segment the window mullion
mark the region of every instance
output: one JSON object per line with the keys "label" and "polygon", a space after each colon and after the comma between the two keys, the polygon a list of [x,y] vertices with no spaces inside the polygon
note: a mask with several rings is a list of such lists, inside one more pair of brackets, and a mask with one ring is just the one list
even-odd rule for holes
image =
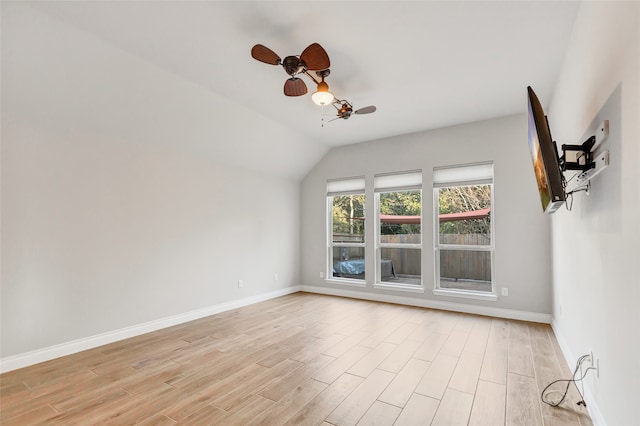
{"label": "window mullion", "polygon": [[454,245],[448,244],[446,245],[438,245],[437,248],[448,250],[456,250],[479,251],[489,251],[493,250],[493,247],[489,245],[483,246],[485,245]]}
{"label": "window mullion", "polygon": [[418,249],[422,249],[422,244],[399,243],[381,243],[378,247],[385,248],[399,248]]}

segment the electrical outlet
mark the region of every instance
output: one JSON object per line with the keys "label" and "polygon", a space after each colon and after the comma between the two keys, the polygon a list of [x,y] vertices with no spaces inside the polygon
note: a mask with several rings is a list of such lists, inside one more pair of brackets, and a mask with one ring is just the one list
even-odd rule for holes
{"label": "electrical outlet", "polygon": [[501,291],[502,296],[508,296],[508,288],[502,288]]}
{"label": "electrical outlet", "polygon": [[324,272],[320,272],[319,275],[320,278],[324,278]]}
{"label": "electrical outlet", "polygon": [[278,273],[274,274],[274,281],[277,281],[278,279],[278,274],[276,274]]}
{"label": "electrical outlet", "polygon": [[243,288],[244,282],[243,284],[243,280],[238,280],[238,288]]}
{"label": "electrical outlet", "polygon": [[599,360],[594,354],[592,350],[589,351],[589,355],[590,367],[594,369],[595,369],[595,374],[598,379],[599,377]]}

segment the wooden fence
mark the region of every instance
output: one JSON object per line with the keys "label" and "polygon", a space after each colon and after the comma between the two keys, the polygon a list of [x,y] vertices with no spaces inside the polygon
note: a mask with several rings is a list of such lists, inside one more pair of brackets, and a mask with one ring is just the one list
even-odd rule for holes
{"label": "wooden fence", "polygon": [[[409,276],[421,276],[421,250],[415,249],[393,248],[382,248],[381,253],[381,257],[392,261],[396,275]],[[392,244],[420,244],[420,235],[412,234],[401,234],[399,235],[381,235],[381,242]]]}
{"label": "wooden fence", "polygon": [[[491,281],[491,255],[490,251],[468,250],[459,250],[455,249],[440,249],[440,277],[455,280],[464,280]],[[383,248],[381,254],[383,259],[392,260],[396,274],[400,275],[417,276],[421,275],[421,251],[412,249]],[[440,234],[440,244],[475,246],[482,246],[490,244],[489,236],[483,234]],[[381,235],[382,243],[397,244],[401,243],[418,244],[420,240],[420,235]],[[362,256],[362,248],[349,248],[347,252],[350,258],[357,258]],[[334,262],[340,260],[334,252]],[[346,238],[341,240],[347,242]]]}
{"label": "wooden fence", "polygon": [[[456,280],[464,279],[466,280],[491,281],[491,252],[487,251],[444,249],[440,249],[440,277]],[[460,245],[471,246],[485,246],[490,244],[490,237],[485,234],[440,234],[440,244]]]}
{"label": "wooden fence", "polygon": [[485,251],[451,250],[443,249],[440,252],[440,276],[444,279],[486,281],[491,281],[491,252]]}
{"label": "wooden fence", "polygon": [[440,244],[464,245],[471,246],[485,246],[490,244],[490,237],[485,234],[440,234]]}

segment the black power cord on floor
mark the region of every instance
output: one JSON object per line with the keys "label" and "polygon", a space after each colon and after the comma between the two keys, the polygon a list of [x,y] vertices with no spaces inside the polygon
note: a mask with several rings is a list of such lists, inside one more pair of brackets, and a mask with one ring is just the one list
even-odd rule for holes
{"label": "black power cord on floor", "polygon": [[[575,383],[582,381],[585,377],[589,370],[596,369],[593,367],[588,367],[581,376],[580,378],[576,378],[576,374],[581,370],[582,364],[585,360],[590,359],[590,355],[586,354],[578,358],[573,374],[571,379],[563,379],[555,380],[545,387],[541,394],[541,400],[546,404],[555,407],[560,405],[566,397],[571,383],[577,384]],[[568,382],[564,391],[565,392],[555,391],[546,392],[553,385],[561,382]],[[552,393],[562,393],[562,396],[559,401],[555,402],[549,400],[548,395]],[[576,385],[576,389],[580,395],[581,399],[576,405],[582,405],[586,407],[582,394]]]}

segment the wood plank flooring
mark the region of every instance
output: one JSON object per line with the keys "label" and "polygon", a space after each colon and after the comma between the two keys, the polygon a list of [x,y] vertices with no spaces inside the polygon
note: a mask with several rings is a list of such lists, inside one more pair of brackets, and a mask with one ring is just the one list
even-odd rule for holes
{"label": "wood plank flooring", "polygon": [[551,381],[571,375],[550,327],[546,325],[305,293],[297,293],[151,333],[0,375],[0,424],[5,425],[54,424],[239,425],[575,425],[591,426],[586,409],[576,404],[580,397],[573,387],[566,401],[556,409],[540,402],[540,391]]}

